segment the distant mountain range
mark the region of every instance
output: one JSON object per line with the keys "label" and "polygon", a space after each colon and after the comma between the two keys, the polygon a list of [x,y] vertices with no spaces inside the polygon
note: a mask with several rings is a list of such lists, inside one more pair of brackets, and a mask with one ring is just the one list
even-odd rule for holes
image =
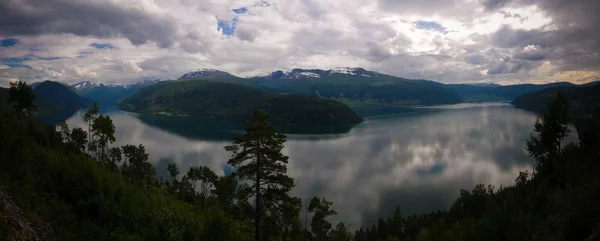
{"label": "distant mountain range", "polygon": [[164,80],[145,80],[136,83],[127,85],[121,84],[107,84],[88,81],[79,82],[70,86],[74,92],[80,95],[99,102],[100,106],[104,108],[110,108],[115,106],[120,101],[137,93],[140,89],[157,83]]}
{"label": "distant mountain range", "polygon": [[[86,106],[91,100],[100,102],[101,107],[115,107],[120,101],[128,100],[119,107],[127,110],[145,113],[155,113],[186,115],[198,115],[237,119],[246,117],[247,113],[236,107],[240,106],[249,110],[258,106],[285,113],[273,118],[282,123],[318,122],[329,123],[346,123],[357,122],[357,117],[352,111],[348,112],[334,103],[343,103],[361,116],[369,116],[403,111],[412,106],[425,105],[453,104],[463,102],[512,101],[519,96],[547,89],[558,88],[576,88],[590,86],[595,84],[577,85],[565,82],[538,85],[526,84],[504,86],[493,84],[443,84],[436,81],[407,79],[384,74],[362,68],[349,68],[344,67],[331,69],[294,69],[287,71],[280,70],[265,74],[243,78],[215,69],[200,69],[184,74],[176,81],[147,80],[132,84],[110,84],[86,81],[71,85],[66,85],[48,81],[32,84],[35,90],[40,92],[41,97],[57,100],[45,101],[40,105],[63,106],[70,111],[79,107],[76,103]],[[322,105],[326,108],[298,108],[299,104],[306,105]],[[318,116],[312,119],[292,111]],[[67,92],[73,92],[85,98],[80,100]],[[286,105],[291,105],[292,112],[284,110]],[[325,118],[327,112],[338,113]],[[44,91],[50,84],[55,89]],[[0,89],[0,102],[4,95]],[[70,99],[64,102],[55,102],[63,99]],[[44,92],[53,92],[53,96]],[[160,89],[165,88],[170,92]]]}
{"label": "distant mountain range", "polygon": [[241,84],[277,93],[311,96],[338,100],[354,108],[358,108],[364,105],[418,105],[441,104],[452,104],[461,102],[460,97],[436,83],[428,81],[405,79],[359,68],[336,68],[328,70],[312,69],[295,69],[285,72],[280,70],[267,74],[245,78],[239,78],[217,70],[203,69],[182,75],[180,80],[199,79],[208,79]]}
{"label": "distant mountain range", "polygon": [[463,84],[443,84],[436,81],[407,79],[384,74],[360,68],[341,67],[332,69],[293,69],[289,71],[279,71],[244,78],[238,77],[225,72],[213,69],[201,69],[184,74],[178,80],[189,80],[200,79],[240,84],[263,90],[277,93],[319,97],[339,101],[344,103],[363,116],[375,115],[402,110],[409,106],[422,105],[451,104],[465,102],[479,102],[502,101],[509,102],[521,95],[553,87],[573,87],[578,86],[567,82],[552,83],[539,85],[531,84],[522,84],[506,86],[487,83]]}
{"label": "distant mountain range", "polygon": [[558,82],[552,83],[538,85],[532,84],[523,84],[503,86],[499,85],[482,85],[460,84],[450,84],[444,85],[444,87],[460,96],[463,102],[475,102],[498,101],[511,101],[517,97],[525,94],[549,88],[560,87],[574,87],[578,86],[568,82]]}

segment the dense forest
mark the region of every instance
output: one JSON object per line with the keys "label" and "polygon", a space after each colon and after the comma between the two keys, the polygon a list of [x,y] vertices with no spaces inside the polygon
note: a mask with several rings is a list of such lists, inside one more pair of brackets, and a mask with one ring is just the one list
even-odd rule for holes
{"label": "dense forest", "polygon": [[287,137],[275,131],[266,114],[256,110],[250,116],[245,133],[237,137],[225,149],[231,153],[228,163],[235,168],[232,174],[221,176],[203,165],[180,171],[175,164],[168,165],[169,180],[156,180],[154,167],[150,164],[143,145],[136,143],[119,147],[111,145],[115,140],[114,125],[109,117],[98,113],[97,105],[91,106],[82,118],[88,123],[87,128],[71,128],[64,123],[57,127],[34,119],[35,105],[30,101],[36,98],[28,85],[11,86],[9,100],[13,109],[0,112],[0,234],[6,240],[380,240],[599,240],[600,232],[600,146],[598,129],[587,128],[588,138],[568,144],[562,142],[569,133],[570,103],[563,94],[556,94],[548,103],[541,118],[534,125],[535,129],[524,148],[536,161],[533,172],[521,172],[514,185],[503,187],[478,185],[472,190],[460,190],[460,196],[449,210],[405,217],[399,209],[378,221],[377,225],[350,231],[344,222],[332,224],[329,218],[336,215],[334,204],[323,197],[312,197],[307,208],[312,217],[307,228],[302,227],[300,220],[301,200],[288,194],[295,184],[287,174],[288,157],[281,153]]}
{"label": "dense forest", "polygon": [[362,118],[345,105],[335,101],[314,97],[290,95],[283,95],[255,89],[243,85],[207,80],[183,80],[179,81],[166,81],[142,89],[136,95],[121,102],[119,106],[122,110],[146,114],[180,115],[187,116],[214,117],[223,119],[247,120],[252,114],[252,109],[259,109],[270,114],[269,121],[278,124],[354,124],[362,122]]}

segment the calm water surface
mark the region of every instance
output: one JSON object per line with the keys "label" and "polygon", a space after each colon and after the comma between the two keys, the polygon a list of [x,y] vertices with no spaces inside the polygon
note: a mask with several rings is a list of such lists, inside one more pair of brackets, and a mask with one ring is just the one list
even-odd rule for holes
{"label": "calm water surface", "polygon": [[[378,219],[380,214],[391,215],[397,204],[404,215],[449,208],[458,195],[461,188],[470,189],[479,183],[497,185],[512,185],[520,170],[531,169],[533,162],[524,149],[526,139],[531,132],[536,116],[506,104],[490,104],[467,104],[421,108],[410,114],[382,116],[367,119],[362,123],[353,127],[325,127],[312,130],[306,128],[294,131],[295,127],[282,127],[289,133],[310,133],[337,132],[342,134],[289,134],[284,153],[290,157],[287,173],[294,178],[296,185],[291,194],[305,199],[314,196],[323,196],[334,202],[333,208],[340,213],[333,221],[347,221],[355,228],[364,223],[370,224]],[[230,155],[224,149],[234,135],[241,133],[242,123],[200,118],[140,117],[130,113],[114,112],[110,114],[116,125],[116,145],[143,143],[150,155],[150,161],[154,163],[159,175],[165,177],[167,164],[174,161],[184,173],[190,166],[207,165],[221,175],[232,170],[226,163]],[[78,115],[67,121],[71,125],[86,126]]]}

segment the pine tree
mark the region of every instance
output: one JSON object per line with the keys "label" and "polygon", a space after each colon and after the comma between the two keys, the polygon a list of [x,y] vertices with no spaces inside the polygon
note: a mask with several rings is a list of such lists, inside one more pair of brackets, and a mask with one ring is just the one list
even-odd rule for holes
{"label": "pine tree", "polygon": [[275,132],[275,127],[267,121],[268,115],[260,111],[255,110],[245,129],[246,133],[236,137],[232,145],[225,147],[226,150],[232,153],[231,158],[228,162],[232,166],[237,167],[237,174],[240,178],[245,179],[252,180],[251,187],[253,191],[252,195],[255,201],[255,211],[254,215],[255,231],[255,241],[261,240],[261,219],[265,213],[272,211],[267,208],[263,210],[263,206],[268,207],[277,206],[289,199],[288,193],[294,185],[292,179],[286,175],[287,169],[288,157],[281,153],[286,139],[286,135]]}
{"label": "pine tree", "polygon": [[84,114],[83,119],[88,125],[88,146],[87,153],[90,154],[90,151],[95,150],[95,142],[92,138],[92,124],[95,120],[99,113],[99,107],[98,102],[95,102]]}
{"label": "pine tree", "polygon": [[24,114],[28,116],[33,116],[37,108],[33,103],[35,98],[35,94],[30,86],[22,81],[18,81],[20,82],[10,84],[9,93],[8,103],[13,103],[13,110],[15,113]]}
{"label": "pine tree", "polygon": [[107,158],[108,144],[112,143],[116,140],[114,135],[115,131],[115,127],[111,118],[107,115],[100,115],[94,119],[92,126],[92,133],[99,139],[95,140],[97,143],[97,148],[99,148],[99,161],[103,161]]}
{"label": "pine tree", "polygon": [[542,119],[537,119],[534,125],[535,136],[533,133],[527,141],[526,149],[532,157],[536,158],[536,163],[534,167],[536,173],[549,180],[552,184],[556,184],[557,178],[555,170],[562,155],[562,142],[567,137],[570,132],[568,125],[570,120],[569,109],[569,103],[563,93],[559,91],[556,95],[547,105]]}
{"label": "pine tree", "polygon": [[323,198],[320,199],[314,196],[309,203],[308,211],[311,213],[315,213],[311,221],[311,228],[316,240],[327,240],[329,231],[332,227],[331,223],[330,223],[325,219],[329,216],[336,215],[337,213],[336,211],[331,209],[333,203]]}

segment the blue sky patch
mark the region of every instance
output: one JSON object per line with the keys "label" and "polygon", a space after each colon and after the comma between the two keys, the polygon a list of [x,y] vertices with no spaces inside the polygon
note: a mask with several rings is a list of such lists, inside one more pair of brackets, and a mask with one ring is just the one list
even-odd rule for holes
{"label": "blue sky patch", "polygon": [[427,30],[431,30],[440,32],[445,34],[449,32],[442,26],[438,23],[433,21],[416,21],[412,23],[417,27],[417,28]]}
{"label": "blue sky patch", "polygon": [[417,174],[421,176],[432,175],[437,175],[441,173],[446,169],[447,165],[443,163],[439,164],[434,164],[433,166],[426,168],[418,169],[416,170]]}
{"label": "blue sky patch", "polygon": [[104,48],[112,49],[116,49],[116,47],[115,46],[111,44],[108,44],[96,43],[95,42],[91,44],[88,46],[96,47],[94,48],[101,49],[106,49]]}
{"label": "blue sky patch", "polygon": [[28,61],[32,59],[28,57],[10,57],[8,58],[0,58],[0,63],[1,65],[5,65],[11,67],[21,67],[30,68],[32,67],[24,64],[23,63],[24,61]]}
{"label": "blue sky patch", "polygon": [[82,53],[81,51],[77,57],[79,58],[83,58],[87,56],[88,55],[92,54],[92,52],[90,51],[82,51]]}
{"label": "blue sky patch", "polygon": [[240,14],[247,12],[247,8],[245,7],[241,7],[243,8],[232,9],[233,12]]}
{"label": "blue sky patch", "polygon": [[232,21],[231,22],[226,20],[222,20],[217,18],[218,21],[217,26],[219,32],[220,30],[223,34],[224,35],[229,36],[233,36],[235,33],[235,29],[237,26],[238,21],[239,21],[237,17],[234,17]]}
{"label": "blue sky patch", "polygon": [[56,60],[61,59],[61,57],[39,57],[40,60]]}
{"label": "blue sky patch", "polygon": [[0,41],[0,46],[3,47],[11,47],[17,45],[19,41],[17,40],[19,39],[4,39]]}

